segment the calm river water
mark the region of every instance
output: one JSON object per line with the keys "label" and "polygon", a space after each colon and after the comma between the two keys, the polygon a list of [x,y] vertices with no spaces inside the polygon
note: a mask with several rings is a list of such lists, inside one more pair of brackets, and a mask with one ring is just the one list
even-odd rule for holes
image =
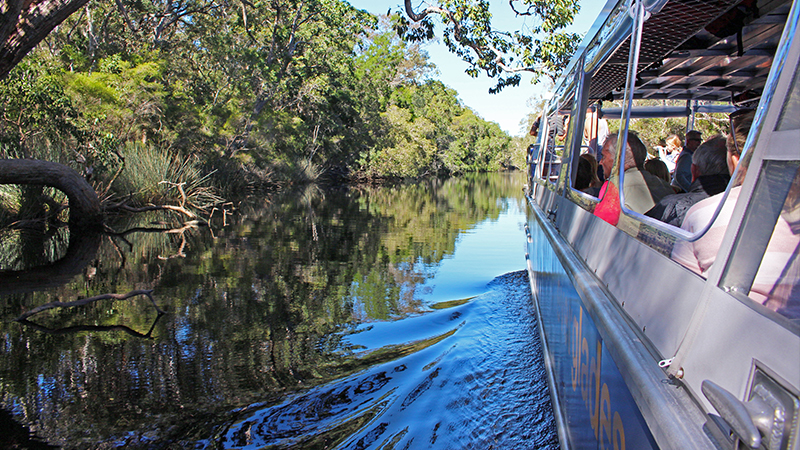
{"label": "calm river water", "polygon": [[[472,175],[401,186],[328,190],[311,187],[238,208],[232,215],[214,214],[211,228],[182,227],[162,217],[126,218],[109,223],[118,234],[79,235],[60,228],[43,234],[0,232],[0,444],[20,448],[269,448],[496,449],[558,448],[525,268],[523,174]],[[66,302],[107,293],[125,293],[150,288],[161,315],[146,296],[43,311],[22,322],[13,320],[34,307],[58,300]]]}

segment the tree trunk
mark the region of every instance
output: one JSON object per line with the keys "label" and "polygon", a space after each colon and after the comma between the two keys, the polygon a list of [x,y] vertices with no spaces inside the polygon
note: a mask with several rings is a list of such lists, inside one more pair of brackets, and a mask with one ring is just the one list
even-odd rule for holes
{"label": "tree trunk", "polygon": [[53,187],[60,190],[66,194],[69,200],[70,214],[69,225],[99,227],[102,223],[102,214],[99,199],[93,188],[79,173],[64,165],[53,162],[37,160],[13,159],[0,159],[0,184],[35,185],[41,185]]}
{"label": "tree trunk", "polygon": [[14,66],[58,25],[71,14],[86,4],[90,0],[2,0],[0,4],[0,79],[4,79]]}

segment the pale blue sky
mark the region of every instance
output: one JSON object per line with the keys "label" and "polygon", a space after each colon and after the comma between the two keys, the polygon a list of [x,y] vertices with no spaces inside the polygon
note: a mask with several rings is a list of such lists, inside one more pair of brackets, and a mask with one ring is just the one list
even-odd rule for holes
{"label": "pale blue sky", "polygon": [[[541,97],[546,92],[543,86],[530,84],[530,78],[523,75],[523,80],[518,87],[507,87],[501,93],[493,95],[488,93],[488,88],[495,86],[495,81],[483,75],[473,79],[464,73],[466,65],[461,59],[447,51],[442,43],[433,43],[426,46],[431,61],[438,67],[440,74],[438,78],[447,85],[457,91],[464,104],[476,111],[482,118],[498,123],[507,133],[518,136],[528,131],[521,127],[521,122],[532,110],[528,100],[533,97]],[[494,27],[503,30],[523,29],[526,19],[515,17],[506,0],[495,0],[490,3]],[[582,33],[587,31],[605,4],[605,0],[583,0],[580,12],[571,30]],[[385,14],[389,9],[396,10],[402,7],[401,0],[347,0],[355,7],[376,14]]]}

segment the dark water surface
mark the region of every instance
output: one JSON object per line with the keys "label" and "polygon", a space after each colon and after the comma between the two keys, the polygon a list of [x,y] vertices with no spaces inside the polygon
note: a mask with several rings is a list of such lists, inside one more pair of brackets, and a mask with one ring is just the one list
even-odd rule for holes
{"label": "dark water surface", "polygon": [[[123,234],[79,235],[60,228],[43,234],[0,232],[0,442],[4,447],[125,448],[437,448],[516,449],[557,447],[524,261],[522,174],[492,174],[431,181],[412,185],[327,191],[314,187],[268,199],[258,206],[240,207],[231,217],[216,213],[211,228],[164,229],[181,227],[162,218],[125,218],[110,225]],[[66,302],[107,293],[151,289],[162,316],[145,296],[45,311],[22,323],[13,320],[24,312],[56,300]]]}

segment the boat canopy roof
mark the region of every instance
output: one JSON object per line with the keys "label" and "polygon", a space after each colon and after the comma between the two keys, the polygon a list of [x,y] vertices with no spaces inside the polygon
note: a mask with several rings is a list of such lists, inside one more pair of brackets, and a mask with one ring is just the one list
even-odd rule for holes
{"label": "boat canopy roof", "polygon": [[[721,101],[742,104],[758,100],[764,87],[791,5],[789,0],[663,0],[646,2],[649,16],[644,24],[634,98],[643,99],[659,99]],[[555,92],[563,92],[562,87],[572,82],[568,77],[583,58],[583,69],[591,75],[589,101],[616,100],[623,98],[626,72],[628,65],[632,18],[628,12],[628,0],[610,0],[603,10],[558,83]]]}

